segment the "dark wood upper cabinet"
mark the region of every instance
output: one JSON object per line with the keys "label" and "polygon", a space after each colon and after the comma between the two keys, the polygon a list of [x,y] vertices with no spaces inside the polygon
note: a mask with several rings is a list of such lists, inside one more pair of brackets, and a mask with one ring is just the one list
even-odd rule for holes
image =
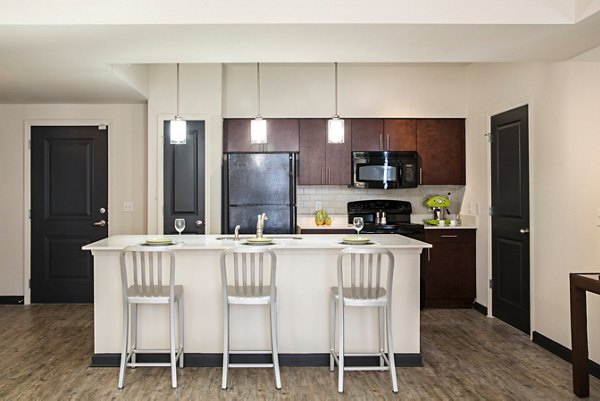
{"label": "dark wood upper cabinet", "polygon": [[421,170],[421,185],[462,185],[466,184],[465,171],[465,119],[417,119],[416,124],[417,151],[419,155],[419,166]]}
{"label": "dark wood upper cabinet", "polygon": [[327,123],[325,119],[301,119],[299,126],[299,144],[300,148],[299,159],[299,169],[298,184],[303,185],[319,185],[325,183],[326,145],[326,129]]}
{"label": "dark wood upper cabinet", "polygon": [[327,143],[327,119],[300,119],[300,153],[299,158],[300,162],[298,183],[301,185],[320,185],[324,184],[335,185],[350,185],[351,181],[351,120],[345,120],[345,142],[342,144],[331,144]]}
{"label": "dark wood upper cabinet", "polygon": [[266,119],[267,125],[267,144],[250,144],[250,128],[252,119],[225,119],[223,127],[223,152],[299,152],[299,119]]}
{"label": "dark wood upper cabinet", "polygon": [[225,119],[223,127],[223,152],[258,152],[262,151],[262,145],[250,143],[250,124],[251,119]]}
{"label": "dark wood upper cabinet", "polygon": [[[384,140],[383,136],[384,124],[383,119],[351,119],[352,151],[379,151],[384,150]],[[347,125],[349,120],[345,120]]]}
{"label": "dark wood upper cabinet", "polygon": [[299,152],[299,119],[267,119],[267,151],[272,152]]}
{"label": "dark wood upper cabinet", "polygon": [[417,151],[416,126],[416,119],[384,119],[383,130],[383,137],[385,150],[392,151]]}

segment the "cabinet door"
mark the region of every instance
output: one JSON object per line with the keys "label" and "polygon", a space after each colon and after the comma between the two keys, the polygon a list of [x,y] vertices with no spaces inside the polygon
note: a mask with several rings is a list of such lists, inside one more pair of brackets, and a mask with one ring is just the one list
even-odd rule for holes
{"label": "cabinet door", "polygon": [[465,185],[465,119],[420,119],[416,121],[417,139],[417,151],[419,155],[419,162],[422,173],[420,185]]}
{"label": "cabinet door", "polygon": [[383,119],[351,119],[352,130],[351,128],[352,136],[352,151],[379,151],[384,150]]}
{"label": "cabinet door", "polygon": [[476,295],[475,280],[475,230],[464,229],[458,230],[434,229],[436,230],[425,230],[426,242],[431,243],[434,247],[427,250],[427,255],[425,267],[425,305],[432,307],[471,307]]}
{"label": "cabinet door", "polygon": [[223,152],[259,152],[263,150],[263,145],[255,144],[250,143],[250,124],[251,119],[225,119],[223,124]]}
{"label": "cabinet door", "polygon": [[274,152],[299,152],[299,119],[267,119],[267,151]]}
{"label": "cabinet door", "polygon": [[341,144],[326,144],[326,183],[332,185],[350,185],[352,182],[352,154],[351,156],[352,147],[351,134],[354,120],[347,119],[344,124],[345,128],[345,142]]}
{"label": "cabinet door", "polygon": [[385,150],[394,151],[417,151],[416,136],[416,120],[412,119],[385,119],[383,127],[384,137],[384,142]]}
{"label": "cabinet door", "polygon": [[325,119],[300,119],[299,128],[299,171],[298,184],[303,185],[317,185],[325,183],[326,132],[327,123]]}

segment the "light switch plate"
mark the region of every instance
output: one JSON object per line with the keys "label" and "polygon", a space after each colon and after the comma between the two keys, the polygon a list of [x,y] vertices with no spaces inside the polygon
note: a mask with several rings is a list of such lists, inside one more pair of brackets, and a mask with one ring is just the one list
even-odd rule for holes
{"label": "light switch plate", "polygon": [[596,211],[596,215],[597,217],[596,216],[597,226],[599,226],[600,228],[600,209],[599,207]]}
{"label": "light switch plate", "polygon": [[315,211],[321,210],[322,208],[322,202],[320,201],[315,201]]}
{"label": "light switch plate", "polygon": [[130,213],[134,212],[134,202],[132,201],[125,201],[123,204],[123,212]]}

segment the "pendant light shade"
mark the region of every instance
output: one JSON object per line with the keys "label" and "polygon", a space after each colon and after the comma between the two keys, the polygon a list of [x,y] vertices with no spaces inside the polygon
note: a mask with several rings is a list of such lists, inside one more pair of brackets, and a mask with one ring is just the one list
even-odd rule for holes
{"label": "pendant light shade", "polygon": [[337,67],[337,63],[338,62],[334,63],[335,69],[335,113],[332,119],[328,120],[327,139],[328,143],[336,144],[340,144],[344,143],[344,139],[345,134],[344,129],[344,120],[339,118],[337,107],[338,99],[338,80]]}
{"label": "pendant light shade", "polygon": [[175,117],[170,121],[170,144],[186,144],[187,129],[187,125],[185,120],[183,120],[179,113],[179,63],[177,63],[177,108]]}
{"label": "pendant light shade", "polygon": [[257,62],[257,115],[254,120],[251,121],[251,125],[250,142],[253,144],[267,144],[267,131],[266,120],[262,119],[260,112],[260,66]]}

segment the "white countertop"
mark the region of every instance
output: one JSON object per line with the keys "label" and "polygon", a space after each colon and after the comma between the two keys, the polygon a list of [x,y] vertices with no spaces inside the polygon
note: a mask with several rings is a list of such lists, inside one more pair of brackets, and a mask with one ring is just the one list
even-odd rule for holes
{"label": "white countertop", "polygon": [[[121,250],[126,247],[143,243],[146,239],[161,238],[170,238],[180,243],[172,248],[176,250],[215,250],[224,249],[244,243],[244,238],[252,237],[252,235],[240,235],[241,241],[237,243],[232,240],[233,235],[167,235],[163,236],[153,235],[115,235],[82,247],[83,250],[98,251],[110,251]],[[276,249],[341,249],[348,246],[340,243],[343,237],[348,235],[339,234],[317,235],[265,235],[265,237],[273,237],[274,245],[268,245]],[[431,245],[420,241],[399,235],[377,234],[367,235],[374,244],[388,248],[395,249],[403,248],[408,249],[415,249],[430,248]]]}

